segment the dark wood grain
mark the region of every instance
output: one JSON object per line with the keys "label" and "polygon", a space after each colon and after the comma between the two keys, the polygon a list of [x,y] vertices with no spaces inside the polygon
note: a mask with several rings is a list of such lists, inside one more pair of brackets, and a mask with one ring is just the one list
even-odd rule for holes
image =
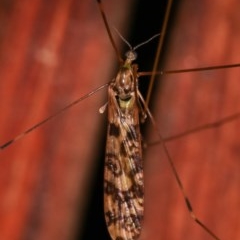
{"label": "dark wood grain", "polygon": [[[105,30],[96,3],[92,1],[63,0],[59,1],[12,1],[0,1],[0,110],[0,143],[4,143],[31,126],[65,106],[72,101],[113,78],[116,59]],[[91,189],[91,182],[97,165],[104,160],[100,149],[106,139],[102,131],[106,125],[106,117],[98,114],[98,110],[106,101],[106,90],[98,93],[22,139],[0,153],[0,239],[74,239],[81,232]],[[239,182],[239,139],[238,135],[239,121],[235,121],[220,128],[201,132],[167,143],[167,145],[197,215],[222,239],[238,239],[240,234],[239,229]],[[178,12],[173,13],[172,31],[165,50],[167,54],[165,63],[160,69],[177,69],[199,67],[239,62],[239,27],[238,1],[182,1]],[[169,75],[161,79],[161,89],[156,89],[151,108],[164,138],[208,122],[214,121],[239,111],[239,69]],[[178,187],[161,148],[154,146],[145,150],[144,162],[146,179],[145,218],[141,239],[185,239],[212,239],[191,220]],[[130,26],[130,1],[113,1],[105,0],[104,4],[109,20],[124,36]],[[151,2],[143,11],[140,18],[144,20],[134,37],[133,45],[147,39],[157,33],[153,23],[148,25],[148,19],[154,16],[156,21],[160,21],[161,9],[151,9]],[[140,70],[150,70],[146,54],[141,52],[149,46],[139,48]],[[156,135],[150,136],[155,130],[150,127],[148,140],[156,139]],[[99,227],[93,228],[89,229],[99,237]],[[140,37],[140,33],[146,33],[145,37]],[[145,69],[141,61],[148,65]]]}
{"label": "dark wood grain", "polygon": [[[110,69],[115,65],[116,59],[105,30],[96,1],[90,1],[63,0],[57,1],[15,1],[1,1],[0,36],[0,107],[1,111],[0,124],[0,140],[2,144],[28,128],[52,114],[76,99],[111,79],[113,75]],[[99,124],[105,120],[104,116],[100,115],[98,110],[106,101],[106,91],[102,91],[81,104],[35,131],[1,152],[0,173],[0,239],[74,239],[80,232],[90,189],[92,174],[95,170],[96,161],[99,161],[98,144],[102,130]],[[124,34],[126,29],[121,27],[127,20],[127,12],[131,9],[129,1],[119,1],[117,4],[111,1],[103,1],[112,23]]]}
{"label": "dark wood grain", "polygon": [[[218,128],[204,131],[170,142],[166,144],[197,215],[204,223],[222,239],[240,239],[239,223],[240,183],[239,171],[240,167],[240,158],[239,119]],[[166,70],[199,67],[235,63],[239,63],[239,24],[240,20],[238,11],[239,1],[182,1],[178,11],[173,14],[172,30],[166,52],[166,62],[162,68]],[[234,69],[170,75],[161,79],[161,86],[156,93],[154,101],[154,115],[164,138],[209,122],[215,121],[240,111],[239,79],[240,69]],[[187,211],[183,198],[160,146],[147,148],[145,161],[146,193],[145,227],[141,239],[186,239],[202,240],[213,239],[192,221]]]}

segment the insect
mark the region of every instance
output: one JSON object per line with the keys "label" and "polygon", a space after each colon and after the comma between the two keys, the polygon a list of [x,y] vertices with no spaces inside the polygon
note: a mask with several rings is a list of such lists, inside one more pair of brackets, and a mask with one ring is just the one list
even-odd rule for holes
{"label": "insect", "polygon": [[[8,156],[1,158],[4,160],[2,164],[6,164],[5,169],[6,175],[10,175],[6,173],[11,173],[13,172],[8,169],[8,164],[15,161],[14,165],[15,169],[19,169],[19,166],[21,171],[17,171],[19,175],[22,171],[22,169],[25,169],[24,173],[28,173],[29,175],[29,171],[33,173],[35,173],[36,169],[38,169],[39,173],[39,174],[35,175],[37,174],[30,175],[30,179],[32,180],[32,186],[34,186],[34,183],[38,182],[42,182],[41,186],[44,186],[40,192],[46,193],[40,199],[46,199],[47,194],[51,192],[50,190],[52,185],[52,189],[55,189],[55,201],[53,198],[53,203],[58,202],[59,202],[59,195],[62,195],[62,187],[58,192],[56,189],[56,185],[61,186],[66,186],[67,184],[65,180],[70,178],[68,177],[70,177],[76,181],[76,177],[72,177],[75,176],[70,170],[70,168],[73,169],[77,169],[78,173],[82,178],[87,175],[86,173],[86,169],[82,169],[82,173],[79,173],[79,169],[80,167],[75,167],[77,166],[72,163],[75,162],[76,164],[77,160],[74,160],[81,157],[81,163],[85,162],[83,161],[84,157],[83,156],[85,155],[84,150],[80,151],[80,156],[76,156],[77,152],[79,151],[78,147],[81,145],[84,146],[89,145],[85,143],[91,142],[91,139],[88,139],[88,137],[83,138],[81,134],[80,140],[74,139],[71,137],[78,135],[76,132],[77,131],[75,127],[72,127],[72,122],[76,121],[77,123],[79,120],[79,118],[83,118],[82,110],[76,118],[71,118],[70,123],[67,125],[69,137],[75,142],[76,140],[77,146],[72,146],[73,152],[74,153],[71,153],[72,157],[66,158],[63,155],[60,159],[61,153],[58,156],[58,161],[56,161],[52,160],[52,162],[46,161],[34,161],[36,154],[34,148],[30,145],[28,145],[28,148],[32,149],[33,156],[31,156],[29,161],[30,167],[26,168],[27,164],[23,165],[23,159],[28,158],[26,157],[21,157],[21,160],[17,157],[11,158],[10,153],[12,151],[10,147],[4,155]],[[93,98],[89,98],[86,104],[87,108],[87,110],[92,109],[95,114],[96,118],[99,118],[98,114],[96,110],[96,107],[94,108],[90,105],[91,101],[95,101],[96,100],[95,104],[92,105],[94,106],[98,106],[97,103],[101,102],[101,100],[96,98],[98,98],[98,94]],[[54,143],[53,149],[61,149],[65,148],[69,141],[66,138],[62,145],[59,145],[55,140],[57,139],[51,139],[50,143],[51,142],[55,142]],[[20,153],[25,141],[32,142],[32,137],[34,140],[34,136],[32,135],[33,137],[29,136],[24,139],[23,141],[18,143],[19,145],[15,148],[19,148],[18,153],[16,149],[15,150],[18,154],[20,157]],[[53,216],[56,211],[49,207],[52,205],[48,202],[45,202],[44,205],[39,204],[41,205],[43,209],[43,206],[47,207],[47,209],[52,211],[48,211],[45,216]],[[153,218],[155,221],[155,225],[153,224],[150,226],[157,226],[153,232],[151,233],[153,234],[157,232],[159,237],[160,233],[156,229],[165,224],[161,224],[161,219],[158,223],[155,218],[155,214]],[[158,197],[156,201],[156,194],[155,197],[151,198],[151,206],[157,206],[161,205],[161,204]],[[40,198],[37,198],[37,193],[38,191],[36,189],[36,195],[27,194],[28,198],[27,202],[31,202],[30,203],[34,200],[38,199]],[[98,78],[97,78],[99,81],[99,76],[101,76],[103,82],[106,82],[106,79],[110,79],[107,76],[103,77],[101,70],[99,71],[96,69],[94,70],[98,72]],[[61,136],[61,132],[58,131],[62,128],[56,126],[56,130],[53,129],[55,128],[49,127],[50,128],[53,136],[54,131],[58,132]],[[54,150],[45,150],[44,154],[45,156],[44,157],[40,157],[41,160],[46,158],[46,154],[53,153]],[[64,216],[64,219],[66,219],[66,215],[64,214],[67,212],[62,211],[62,214],[58,213],[58,215],[55,220],[60,219],[59,216]],[[51,173],[58,170],[59,174],[59,177],[57,177],[58,175],[54,178],[51,178],[52,174]],[[38,215],[33,215],[32,218],[27,218],[28,221],[31,222],[30,219],[34,219],[40,221],[38,217],[35,217]],[[146,221],[146,230],[147,228],[148,224],[149,214],[147,209],[146,215],[147,214]],[[49,132],[50,130],[47,125],[40,131],[45,131]],[[154,167],[155,162],[159,161],[160,155],[158,151],[157,154],[156,154],[158,158],[157,160],[152,162]],[[66,194],[66,202],[71,201],[67,196],[70,194]],[[97,128],[95,128],[94,131],[94,138],[96,138],[96,134]],[[35,137],[39,134],[40,129],[38,132],[38,130],[34,133]],[[89,112],[85,111],[84,110],[84,119],[88,113]],[[64,181],[60,181],[62,179],[60,176],[64,175],[62,174],[66,175],[64,177]],[[46,73],[49,73],[45,68],[45,72],[44,77],[46,80]],[[35,225],[31,228],[36,229],[36,228],[38,222],[36,220],[36,225]],[[69,168],[69,175],[67,169],[66,170],[64,166],[68,166]],[[49,179],[50,184],[46,184],[46,179]],[[191,224],[187,229],[191,229],[194,228]],[[88,123],[86,120],[85,125],[81,125],[81,128],[83,128],[82,126],[88,125]],[[7,163],[8,161],[4,158],[11,159],[10,163]],[[154,152],[154,149],[150,148],[149,152]],[[70,188],[78,188],[75,184]],[[188,234],[191,240],[193,235],[189,233],[190,234]],[[3,140],[3,141],[9,138],[5,136]],[[148,161],[146,157],[146,164],[151,161],[150,160]],[[32,124],[30,124],[26,123],[26,127],[27,127]],[[148,175],[148,170],[149,168],[147,166],[146,171]],[[71,132],[71,126],[73,129],[73,135]],[[37,137],[37,139],[41,138],[41,134],[40,132],[40,136]],[[151,174],[153,178],[157,175]],[[105,66],[102,66],[101,69],[105,69]],[[38,109],[37,106],[34,106],[34,109]],[[73,49],[74,54],[76,54],[75,49]],[[90,66],[95,66],[92,62]],[[91,126],[95,126],[94,122]],[[48,149],[52,149],[50,145]],[[9,196],[9,192],[5,195]],[[182,238],[186,239],[186,235]],[[59,124],[55,122],[54,125],[55,125]],[[40,180],[45,179],[45,182]],[[159,184],[159,181],[155,181],[158,182],[155,184]],[[43,203],[39,200],[38,202],[39,203]],[[70,118],[71,117],[71,113],[69,113]],[[147,190],[146,188],[147,194],[148,194],[148,188]],[[64,220],[64,225],[66,225],[66,223]],[[159,121],[158,117],[157,116],[157,121]],[[87,136],[90,135],[89,131]],[[57,104],[61,105],[63,104],[59,103]],[[95,163],[96,161],[96,157],[94,161]],[[49,164],[55,164],[53,165],[48,166],[50,165]],[[20,178],[19,176],[19,178],[15,178],[16,180]],[[197,206],[199,205],[197,204],[193,204]],[[68,145],[73,145],[72,143]],[[56,143],[57,145],[59,147],[56,147]],[[53,184],[56,182],[58,184]],[[146,205],[149,203],[147,201]],[[184,212],[185,210],[185,205],[184,207]],[[34,197],[36,198],[32,197],[31,196],[36,196]],[[60,120],[58,121],[62,121],[64,120]],[[61,137],[57,137],[55,138],[59,138]],[[186,163],[186,165],[188,164],[190,163]],[[173,227],[174,229],[174,225],[172,225]],[[45,82],[42,83],[46,84]],[[64,95],[67,94],[66,92]],[[31,121],[35,122],[34,120]],[[156,191],[159,192],[160,194],[160,191]],[[154,239],[154,236],[153,238],[150,239]],[[40,56],[42,56],[41,53]],[[158,109],[157,112],[159,112]],[[206,138],[203,139],[206,140]],[[204,147],[201,148],[204,149]],[[170,188],[170,186],[167,187]],[[43,226],[42,229],[44,229]],[[50,144],[45,144],[48,145]],[[29,155],[30,156],[30,151]],[[82,167],[83,165],[80,166]],[[55,167],[58,166],[57,168]],[[47,176],[48,178],[45,177]],[[148,181],[147,184],[149,183]],[[34,209],[36,208],[31,208]],[[149,229],[148,232],[150,231]],[[172,232],[174,231],[169,231]]]}
{"label": "insect", "polygon": [[[128,142],[127,137],[125,140],[123,136],[126,135],[126,136],[132,132],[131,127],[139,124],[138,121],[134,124],[132,119],[129,123],[123,121],[127,118],[124,112],[129,110],[123,110],[121,122],[121,112],[120,108],[126,109],[125,103],[122,108],[121,106],[121,102],[125,102],[125,94],[123,94],[123,97],[119,96],[119,103],[117,104],[118,100],[112,101],[113,96],[109,92],[110,96],[110,100],[111,105],[115,105],[116,110],[111,110],[112,106],[109,107],[110,113],[110,121],[109,132],[112,132],[109,137],[111,139],[116,139],[109,142],[111,146],[114,143],[116,146],[111,150],[109,152],[107,147],[107,162],[110,161],[109,168],[107,171],[107,182],[106,189],[112,189],[106,192],[106,199],[110,198],[111,199],[109,203],[111,209],[108,211],[109,208],[107,204],[107,210],[106,215],[107,223],[110,232],[113,239],[137,239],[141,228],[139,222],[143,216],[143,207],[142,209],[143,200],[142,202],[143,189],[141,188],[140,194],[136,194],[132,189],[132,184],[139,189],[141,184],[137,183],[137,181],[135,186],[134,179],[134,175],[131,171],[136,172],[136,174],[140,174],[141,180],[142,182],[142,166],[140,166],[140,170],[134,171],[134,168],[129,170],[128,164],[126,163],[128,167],[124,167],[124,161],[129,162],[125,157],[121,157],[121,151],[116,150],[121,148],[119,145],[123,144],[124,152],[130,151],[129,146],[135,146],[135,141],[139,146],[139,137],[137,136],[133,138],[133,143],[129,140],[131,144],[124,143],[124,141]],[[132,159],[141,159],[141,152],[139,156],[134,153]],[[129,201],[122,202],[121,199],[125,199],[125,194],[129,195]],[[127,93],[127,102],[132,100],[129,93]],[[119,70],[125,72],[130,70],[125,65],[124,70]],[[123,183],[115,183],[113,178],[115,177],[119,181]],[[114,84],[110,91],[111,93],[113,88],[117,89],[115,81]],[[124,156],[127,155],[131,160],[131,153],[125,153]],[[114,96],[120,94],[118,90],[115,90]],[[127,59],[125,64],[127,65],[132,61]],[[116,131],[111,131],[114,124]],[[121,124],[124,125],[124,123],[127,125],[127,129],[125,126],[120,127]],[[128,169],[127,174],[124,172],[124,168]],[[126,182],[126,187],[124,184],[125,181],[128,182],[130,181],[129,186]],[[109,175],[114,176],[110,178],[110,182],[108,182],[109,178],[108,179]],[[122,74],[124,79],[128,74]],[[134,74],[131,72],[131,78],[134,78]],[[122,206],[128,205],[127,210]],[[125,78],[124,83],[130,81],[129,79],[127,81]],[[134,92],[134,86],[132,86],[132,92]],[[132,103],[130,108],[130,109],[135,105]],[[116,81],[119,77],[120,73],[119,72]],[[137,213],[135,213],[135,206],[137,210]],[[135,92],[135,98],[137,95],[136,90]],[[130,88],[128,84],[128,82],[126,87]],[[120,143],[118,139],[120,134]],[[136,135],[136,133],[133,133],[132,136]],[[119,204],[115,208],[114,205]],[[117,115],[118,120],[115,120]],[[124,188],[119,186],[124,185]],[[127,92],[130,92],[129,88]],[[116,101],[116,104],[112,103]],[[128,220],[129,218],[129,226],[128,224]],[[216,236],[214,239],[218,239]],[[125,174],[128,176],[124,177]],[[134,201],[136,205],[134,206]],[[120,105],[119,107],[116,105]],[[108,157],[108,153],[110,157]],[[139,164],[141,165],[141,161]],[[131,112],[132,110],[128,111]]]}

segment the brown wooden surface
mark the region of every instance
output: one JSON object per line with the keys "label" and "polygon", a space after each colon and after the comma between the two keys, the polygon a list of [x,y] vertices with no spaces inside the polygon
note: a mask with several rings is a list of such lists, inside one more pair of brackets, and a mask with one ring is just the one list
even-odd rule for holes
{"label": "brown wooden surface", "polygon": [[[179,173],[197,216],[222,239],[240,239],[240,153],[240,143],[239,134],[240,120],[236,121],[216,129],[201,132],[167,143],[167,147]],[[181,69],[233,63],[240,63],[239,50],[240,35],[239,30],[240,17],[239,12],[239,1],[199,1],[181,1],[172,26],[172,32],[166,54],[166,62],[163,69]],[[207,72],[170,75],[162,78],[162,88],[157,90],[154,102],[154,115],[164,138],[200,125],[217,120],[240,111],[240,83],[239,79],[240,69],[222,70]],[[191,220],[182,197],[165,156],[159,146],[148,147],[145,158],[146,198],[145,227],[141,239],[149,239],[208,240],[213,239]]]}
{"label": "brown wooden surface", "polygon": [[[112,69],[116,60],[95,2],[70,0],[52,1],[15,1],[0,1],[0,107],[1,111],[0,124],[0,143],[5,142],[80,96],[109,81],[114,75]],[[104,141],[101,132],[106,120],[104,116],[99,115],[98,110],[106,101],[106,91],[103,90],[29,135],[0,153],[0,239],[74,239],[81,227],[90,191],[89,187],[98,162],[104,160],[99,153],[99,139]],[[239,239],[239,205],[239,149],[238,130],[239,120],[221,128],[196,134],[167,144],[170,153],[175,163],[197,215],[222,239]],[[174,30],[167,49],[168,57],[163,69],[177,69],[239,62],[239,8],[237,0],[225,1],[186,1],[181,5],[172,26]],[[182,131],[239,111],[239,69],[167,76],[162,79],[163,87],[156,91],[154,116],[164,136],[170,136]],[[180,192],[162,151],[156,146],[145,150],[146,200],[145,222],[141,239],[178,239],[212,239],[190,219]],[[105,0],[104,5],[111,23],[125,36],[129,23],[126,10],[130,10],[129,1],[115,1]],[[152,13],[151,7],[141,16],[146,22]],[[146,26],[141,26],[141,32],[148,30]],[[135,37],[136,42],[146,40]],[[148,37],[156,34],[154,29]],[[150,128],[150,134],[155,129]]]}
{"label": "brown wooden surface", "polygon": [[[92,1],[61,0],[57,1],[0,1],[0,103],[1,114],[0,121],[0,143],[4,143],[23,131],[52,114],[77,98],[89,92],[112,78],[112,72],[108,70],[115,65],[116,59],[105,30],[96,2]],[[98,147],[99,137],[102,130],[99,124],[104,121],[105,117],[99,114],[98,110],[106,101],[106,90],[86,100],[81,104],[25,137],[0,153],[0,239],[8,240],[25,239],[75,239],[81,230],[83,216],[88,199],[90,181],[95,168],[96,161],[100,161],[98,154]],[[115,26],[124,34],[125,30],[121,26],[127,19],[127,11],[131,9],[129,1],[104,1],[111,23]]]}

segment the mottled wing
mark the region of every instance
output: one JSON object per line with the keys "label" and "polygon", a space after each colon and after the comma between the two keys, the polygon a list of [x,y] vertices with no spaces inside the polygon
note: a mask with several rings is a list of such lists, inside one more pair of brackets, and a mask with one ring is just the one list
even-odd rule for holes
{"label": "mottled wing", "polygon": [[113,240],[129,240],[138,239],[141,229],[141,222],[143,218],[143,190],[144,186],[143,181],[143,169],[141,143],[141,139],[139,125],[139,111],[135,94],[132,95],[131,98],[121,103],[119,99],[115,96],[114,91],[109,86],[108,117],[109,124],[108,129],[105,164],[104,183],[104,206],[106,223],[110,234]]}

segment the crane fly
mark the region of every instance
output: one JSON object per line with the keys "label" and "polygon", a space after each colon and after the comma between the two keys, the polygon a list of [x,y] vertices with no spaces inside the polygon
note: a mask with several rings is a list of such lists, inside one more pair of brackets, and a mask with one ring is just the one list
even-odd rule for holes
{"label": "crane fly", "polygon": [[[16,189],[20,189],[19,188],[19,186],[21,186],[18,182],[20,178],[22,181],[22,183],[24,183],[24,177],[22,180],[22,174],[30,172],[34,173],[39,171],[39,174],[27,175],[29,179],[30,176],[31,181],[32,179],[30,186],[35,186],[33,185],[39,182],[42,184],[40,185],[36,185],[39,186],[35,191],[31,192],[31,194],[27,194],[27,201],[20,207],[25,206],[25,208],[28,204],[28,206],[31,205],[31,202],[35,202],[39,205],[37,206],[41,206],[42,209],[46,208],[52,210],[52,212],[50,211],[49,211],[45,213],[46,219],[49,218],[46,216],[51,216],[54,220],[55,222],[59,222],[59,219],[63,219],[64,216],[64,227],[67,229],[69,229],[68,226],[71,226],[71,221],[68,221],[66,225],[65,219],[67,219],[66,216],[66,212],[62,211],[58,212],[58,214],[57,214],[55,219],[53,213],[54,212],[51,207],[51,203],[48,203],[43,200],[47,200],[47,197],[50,192],[51,192],[50,189],[52,189],[48,186],[52,186],[53,194],[57,200],[53,200],[53,204],[55,202],[57,202],[60,204],[58,205],[60,208],[61,204],[59,202],[59,198],[56,196],[61,196],[62,192],[62,189],[65,189],[63,186],[69,186],[66,189],[67,190],[67,189],[71,188],[69,189],[77,188],[78,185],[72,185],[68,184],[64,181],[62,182],[61,180],[61,188],[59,185],[59,178],[55,177],[55,178],[50,177],[54,172],[54,171],[58,172],[60,176],[65,175],[65,178],[63,179],[71,179],[72,182],[75,182],[77,178],[79,181],[79,177],[75,177],[77,176],[71,173],[70,169],[75,169],[76,167],[77,166],[73,163],[77,161],[75,155],[78,150],[76,147],[72,147],[73,153],[72,152],[72,157],[66,159],[65,156],[64,157],[62,153],[64,147],[65,148],[68,143],[69,145],[69,141],[65,139],[64,143],[61,145],[57,145],[57,148],[56,145],[55,139],[52,138],[50,142],[52,142],[52,144],[54,144],[54,148],[52,148],[53,146],[48,146],[48,148],[44,154],[50,154],[50,157],[52,153],[53,155],[53,150],[51,149],[58,148],[61,150],[57,158],[58,160],[58,164],[57,161],[52,161],[51,164],[56,163],[53,166],[49,165],[51,163],[46,160],[40,162],[36,161],[34,163],[34,158],[32,157],[28,157],[31,155],[29,155],[32,151],[34,155],[37,154],[35,153],[33,147],[32,149],[30,144],[29,147],[31,150],[31,152],[27,155],[21,155],[21,146],[22,147],[24,143],[19,143],[19,148],[20,150],[16,150],[17,156],[22,156],[20,157],[11,158],[10,152],[11,150],[11,146],[8,150],[4,151],[7,153],[4,153],[3,151],[3,159],[5,158],[5,154],[8,155],[6,156],[12,160],[4,161],[3,161],[3,165],[4,164],[6,168],[5,169],[5,174],[2,174],[2,178],[7,177],[8,177],[7,179],[15,179],[15,181],[10,183],[7,180],[7,186],[11,186],[10,190],[11,189],[15,189],[15,190],[15,191],[11,191],[7,192],[7,195],[5,192],[5,197],[3,201],[5,207],[7,202],[9,207],[10,206],[11,207],[11,205],[14,206],[14,199],[19,199],[17,193],[21,193],[19,192],[17,192]],[[171,224],[171,222],[169,219],[169,224],[168,224],[160,219],[159,220],[159,215],[162,215],[157,213],[159,213],[159,212],[154,210],[152,211],[147,210],[154,206],[155,208],[153,209],[159,209],[160,206],[167,206],[165,205],[159,201],[161,198],[164,199],[163,197],[159,198],[157,193],[162,194],[164,192],[166,192],[166,190],[164,191],[159,191],[161,190],[155,191],[155,195],[154,196],[154,192],[150,192],[150,190],[147,190],[154,186],[158,189],[164,182],[165,181],[161,181],[156,177],[158,177],[161,171],[163,171],[164,168],[163,168],[156,174],[157,170],[156,172],[157,167],[155,166],[158,166],[157,161],[160,162],[161,151],[160,150],[156,150],[154,146],[153,147],[149,147],[148,153],[146,154],[150,154],[150,153],[154,154],[151,158],[152,160],[150,161],[147,160],[149,158],[146,158],[146,174],[149,176],[150,175],[152,176],[150,177],[148,177],[146,181],[146,186],[150,186],[145,188],[146,190],[146,196],[152,196],[150,197],[146,197],[146,206],[148,206],[150,207],[146,209],[145,224],[145,229],[143,229],[142,237],[144,238],[144,235],[146,239],[159,239],[161,234],[164,234],[165,230],[163,229],[159,230],[160,227],[166,228],[166,223],[168,226],[172,226],[170,228],[170,232],[169,234],[175,234],[175,230],[174,232],[173,229],[177,229],[178,228],[177,226],[179,225],[174,225],[174,223]],[[40,85],[43,90],[46,91],[47,88],[44,88],[44,86],[48,85],[45,83],[49,80],[48,79],[52,77],[53,72],[49,71],[48,72],[49,64],[48,62],[45,62],[46,60],[45,56],[50,54],[51,58],[53,59],[50,63],[51,63],[50,66],[53,62],[54,63],[52,67],[51,65],[51,69],[54,68],[54,64],[56,64],[56,62],[54,60],[54,54],[52,57],[51,52],[44,50],[49,50],[48,48],[46,49],[40,49],[44,51],[41,51],[36,53],[36,57],[41,64],[44,64],[45,67],[43,68],[44,70],[44,78],[46,82],[43,82],[42,85]],[[159,126],[161,119],[161,117],[157,116],[156,113],[158,113],[161,111],[159,110],[162,104],[166,106],[167,105],[162,103],[163,100],[162,99],[160,103],[158,99],[157,102],[157,108],[155,115],[156,117],[156,121]],[[68,130],[70,136],[71,134],[72,122],[77,121],[78,118],[82,118],[83,117],[82,112],[78,117],[71,119],[66,127]],[[24,214],[20,216],[26,221],[22,221],[26,223],[28,221],[26,220],[30,221],[32,219],[39,220],[39,218],[35,216],[38,216],[36,212],[32,212],[36,214],[37,215],[32,214],[31,216],[28,216],[28,218],[24,217]],[[79,143],[77,144],[80,145],[84,145],[85,142],[91,142],[91,140],[87,138],[83,138],[83,135],[82,135]],[[189,236],[183,235],[182,234],[182,239],[187,239],[188,236],[189,238],[192,239],[194,235],[194,239],[197,239],[194,234],[195,233],[191,234],[188,231],[188,235]],[[200,236],[199,240],[200,239],[204,238],[205,239],[210,236],[206,236],[206,233],[203,233],[202,232],[203,231],[198,229],[198,230],[195,231],[200,231],[201,233],[200,234],[199,232]],[[62,130],[61,127],[57,127],[56,130],[52,129],[51,128],[52,133],[52,137],[54,132],[54,131],[59,132],[60,136],[61,134],[62,133],[58,130]],[[63,3],[58,5],[59,8],[60,10],[62,6],[63,8],[67,6],[69,8],[71,7],[65,3],[67,5],[64,5]],[[90,97],[87,102],[85,100],[87,108],[88,110],[89,108],[89,102],[91,102]],[[31,139],[30,135],[28,138],[27,136],[23,142],[28,141],[32,142]],[[62,166],[68,166],[70,175],[68,176],[67,177],[67,172],[69,172]],[[42,229],[48,225],[48,221],[51,221],[49,220],[45,222],[46,223],[42,225],[41,228]],[[72,197],[66,197],[66,201],[65,202],[69,202],[68,203],[72,201],[71,198]],[[148,162],[153,165],[153,168],[156,167],[156,169],[152,169],[150,168],[152,167],[148,166]],[[164,133],[164,135],[170,136],[168,135],[173,135],[176,133]],[[165,129],[165,126],[166,124],[163,123],[162,125],[163,127],[161,127],[160,126],[161,132],[163,128]],[[81,152],[81,156],[77,157],[82,159],[84,158],[83,153],[84,152]],[[166,235],[161,238],[166,239],[173,239],[170,237],[165,237],[168,235]],[[5,222],[3,226],[7,226],[8,222],[5,217]],[[56,19],[55,18],[55,22],[60,21],[61,21],[61,17],[60,17]],[[70,233],[66,231],[64,237],[61,233],[61,237],[63,240],[65,235]],[[33,111],[36,107],[37,110],[34,111],[38,111],[38,109],[36,105],[37,104],[33,104],[34,107]],[[10,164],[6,162],[10,162],[8,161],[12,162],[13,166],[12,167],[7,164]],[[178,215],[178,212],[175,208],[174,210],[174,214]],[[175,155],[178,155],[177,153],[175,154],[173,152],[173,158],[175,161]],[[190,226],[187,228],[188,230],[194,228],[191,224],[191,228]],[[74,127],[74,134],[72,135],[77,135],[76,130]],[[204,151],[206,151],[203,149],[207,149],[202,146],[201,145],[201,150]],[[16,211],[16,207],[11,209],[13,210],[10,212],[14,212],[13,209],[15,209],[15,213],[19,211]],[[181,238],[178,234],[177,237],[175,235],[175,239],[177,239]],[[33,74],[34,76],[34,68],[32,71],[29,75]],[[167,209],[172,208],[169,206],[168,207],[164,207],[162,208]],[[175,96],[177,95],[173,94],[168,93],[168,95],[173,96],[173,95]],[[154,220],[154,222],[149,221],[149,217],[150,218]],[[32,226],[32,229],[36,229],[36,225]],[[41,159],[45,159],[47,157],[43,156],[42,155]],[[167,185],[167,188],[170,188],[169,184],[165,184],[166,187]],[[33,205],[31,209],[38,209],[34,206]],[[37,65],[35,65],[35,70],[36,72],[36,68],[40,67]],[[169,111],[166,115],[166,116],[170,115],[171,111],[170,110],[170,114]],[[66,196],[68,196],[70,195],[66,193],[68,192],[66,191],[65,192]],[[178,117],[173,118],[177,120],[180,118]],[[37,137],[38,139],[42,137],[40,133],[40,136]],[[207,137],[204,137],[204,141],[206,141]],[[170,146],[170,149],[172,153],[172,146]],[[175,218],[174,217],[170,218],[174,221]],[[201,238],[202,235],[201,234],[205,234],[204,237]],[[61,34],[65,33],[64,32],[64,29],[63,29]],[[84,114],[87,114],[87,111],[84,111]],[[97,130],[95,127],[94,129],[95,133]],[[191,159],[191,160],[193,163],[195,158],[193,159]],[[30,159],[29,161],[25,161],[25,159]],[[2,182],[2,184],[6,184],[6,180],[5,182]],[[98,76],[98,78],[100,74],[101,76],[102,79],[102,76],[99,72]],[[167,79],[166,82],[168,82],[171,80]],[[206,162],[205,158],[204,160],[203,158],[202,161]],[[76,49],[72,49],[73,52],[76,53],[74,50]],[[97,102],[99,103],[100,101],[98,98]],[[187,129],[187,127],[183,127],[183,129]],[[203,121],[203,123],[207,122],[209,121]],[[87,122],[85,122],[86,127],[87,126]],[[84,125],[80,126],[83,128],[84,128]],[[39,199],[39,194],[42,197],[40,198]],[[41,203],[45,203],[43,205],[39,204]],[[154,158],[155,157],[158,159],[154,160]],[[60,162],[63,164],[59,165],[59,163]],[[186,165],[190,164],[191,163],[186,163]],[[82,178],[83,175],[81,176],[78,172],[78,176],[79,174]],[[155,180],[156,181],[151,181],[151,179]],[[193,204],[196,205],[198,208],[198,204]],[[60,105],[62,104],[60,103],[56,103]],[[38,141],[36,139],[32,141]],[[25,179],[25,182],[27,182],[27,179]],[[55,234],[57,234],[58,231],[57,230]],[[230,232],[228,236],[232,236],[230,234]],[[221,237],[224,234],[220,234]],[[220,218],[221,217],[218,217],[218,221]],[[48,44],[52,43],[50,42],[50,40]],[[96,101],[94,105],[96,106]],[[90,124],[93,126],[94,126],[94,124]],[[36,144],[40,144],[37,142],[36,142]],[[148,175],[149,171],[151,173]],[[9,199],[11,200],[10,202],[8,201]],[[151,233],[149,232],[151,228]],[[175,78],[178,78],[176,75]],[[97,116],[97,111],[96,114],[95,116]],[[200,177],[196,178],[199,179],[200,179]],[[15,194],[10,194],[10,193],[14,193]],[[67,90],[66,88],[63,90]],[[45,131],[49,131],[51,130],[47,130]],[[220,213],[221,215],[221,211],[219,211]],[[28,226],[30,225],[32,224],[28,224]],[[182,110],[181,108],[179,111]],[[16,146],[13,147],[17,148]],[[235,237],[230,238],[232,239]],[[51,39],[50,36],[49,39]],[[48,126],[44,127],[47,128],[47,127]],[[217,161],[217,159],[214,160]],[[84,174],[84,170],[83,173],[81,173]],[[10,176],[12,177],[10,178],[9,176]],[[157,186],[155,185],[156,183],[157,185]],[[201,188],[204,189],[204,188],[205,187]],[[209,202],[211,200],[210,198]],[[218,229],[217,226],[216,229]],[[60,239],[59,236],[58,239]],[[162,89],[161,92],[163,91]],[[27,95],[26,98],[27,100]],[[181,101],[177,102],[178,103]],[[18,111],[20,110],[15,110]],[[229,114],[231,113],[230,111]],[[56,122],[55,124],[57,125]],[[45,130],[40,130],[43,131]],[[186,141],[188,140],[183,140]],[[175,190],[177,191],[176,188]],[[40,194],[43,193],[45,194]],[[15,205],[18,206],[20,205]],[[35,224],[38,226],[36,223]],[[228,229],[230,228],[229,226]],[[57,236],[59,235],[54,235]],[[64,238],[67,239],[69,238]],[[60,14],[58,15],[60,16]],[[59,44],[61,44],[60,42]],[[62,52],[64,52],[63,50]],[[190,67],[192,67],[191,65]],[[160,95],[159,93],[158,95]],[[91,106],[90,108],[92,108]],[[226,115],[228,115],[227,113]],[[91,120],[93,120],[92,118]],[[173,121],[172,119],[171,121]],[[86,136],[88,136],[87,134]],[[57,138],[59,138],[58,136]],[[4,138],[3,140],[5,140]],[[48,143],[47,145],[49,145]],[[152,161],[152,163],[150,162]],[[79,169],[78,167],[77,169]],[[180,175],[182,175],[181,173]],[[18,181],[16,181],[17,179]],[[47,183],[48,181],[48,185]],[[25,185],[21,185],[23,186]],[[4,189],[3,187],[2,189]],[[62,202],[64,203],[64,201]],[[201,205],[200,203],[199,205]],[[70,214],[69,212],[68,214]],[[151,215],[152,213],[152,217]],[[11,216],[10,214],[9,216]],[[171,236],[173,235],[169,235]],[[211,237],[210,239],[212,239]],[[46,23],[47,25],[47,22]],[[51,45],[50,46],[51,48]],[[196,82],[196,79],[195,80]],[[181,81],[182,83],[182,80]],[[70,116],[70,113],[69,114]],[[74,142],[74,139],[73,140]],[[163,175],[164,177],[164,174]],[[15,185],[15,188],[14,187]],[[152,200],[149,200],[150,199]],[[34,200],[36,201],[33,201]],[[166,205],[166,202],[165,203]],[[157,214],[154,214],[155,213]]]}

